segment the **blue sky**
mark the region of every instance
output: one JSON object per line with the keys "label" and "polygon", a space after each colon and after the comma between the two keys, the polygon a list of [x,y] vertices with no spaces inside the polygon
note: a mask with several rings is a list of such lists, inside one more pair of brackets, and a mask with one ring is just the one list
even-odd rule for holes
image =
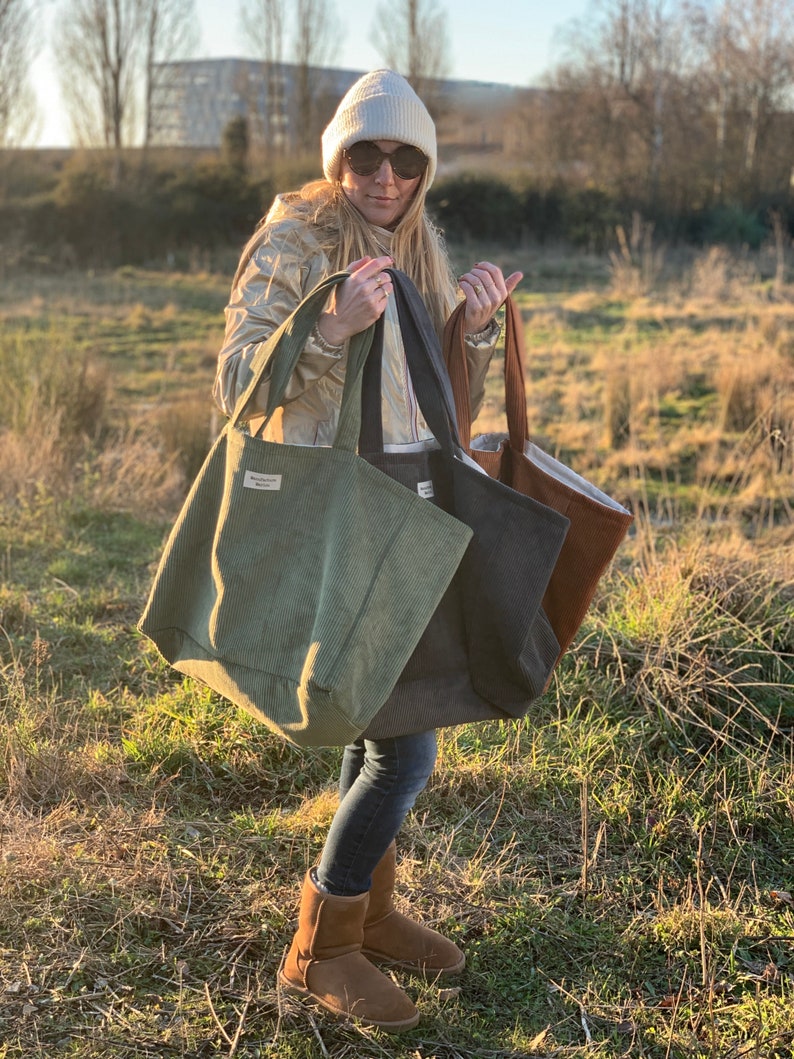
{"label": "blue sky", "polygon": [[[451,77],[523,85],[533,84],[554,61],[559,29],[587,12],[590,0],[497,0],[440,0],[440,5],[448,11],[448,28],[450,39]],[[336,12],[342,31],[340,48],[332,64],[339,67],[366,70],[382,65],[382,61],[370,38],[376,13],[384,8],[383,0],[336,0]],[[41,126],[36,143],[42,146],[62,146],[68,144],[68,128],[60,105],[58,84],[55,76],[48,30],[56,0],[44,0],[41,37],[45,42],[34,64],[34,82],[38,92]],[[202,42],[195,58],[252,56],[240,27],[239,0],[196,0]]]}

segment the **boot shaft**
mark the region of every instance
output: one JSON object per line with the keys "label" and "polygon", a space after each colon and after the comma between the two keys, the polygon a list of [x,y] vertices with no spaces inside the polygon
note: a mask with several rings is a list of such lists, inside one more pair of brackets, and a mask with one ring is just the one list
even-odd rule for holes
{"label": "boot shaft", "polygon": [[298,928],[279,974],[282,984],[290,990],[311,998],[338,1017],[349,1018],[394,1032],[414,1027],[420,1016],[413,1002],[394,982],[375,967],[361,952],[369,897],[367,893],[353,897],[339,897],[321,892],[309,872],[304,880]]}

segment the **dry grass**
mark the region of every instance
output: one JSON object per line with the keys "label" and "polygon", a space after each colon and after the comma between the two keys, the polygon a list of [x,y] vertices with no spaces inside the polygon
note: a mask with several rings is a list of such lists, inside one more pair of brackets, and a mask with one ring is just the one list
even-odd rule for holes
{"label": "dry grass", "polygon": [[118,439],[116,446],[100,451],[91,468],[90,504],[102,510],[136,513],[146,512],[152,517],[166,516],[176,509],[184,496],[186,482],[190,480],[181,466],[180,454],[155,443],[149,432],[132,432]]}
{"label": "dry grass", "polygon": [[[658,280],[652,295],[627,299],[614,291],[585,291],[559,298],[532,299],[525,312],[528,362],[528,417],[533,437],[579,470],[664,522],[696,512],[713,519],[730,517],[764,527],[791,516],[794,362],[790,347],[794,324],[794,304],[788,288],[778,286],[773,299],[762,283],[751,284],[744,271],[751,266],[720,251],[707,251],[693,262],[690,272]],[[488,380],[486,400],[474,432],[504,429],[500,363],[495,363]],[[697,277],[701,268],[711,268],[716,260],[736,272],[735,283],[709,292]]]}
{"label": "dry grass", "polygon": [[610,252],[611,292],[615,297],[633,299],[650,294],[655,288],[662,273],[664,262],[664,250],[653,245],[653,225],[642,221],[639,215],[635,213],[631,230],[628,234],[621,225],[616,229],[618,251]]}
{"label": "dry grass", "polygon": [[72,461],[60,442],[59,432],[43,430],[28,434],[10,430],[0,431],[0,495],[4,504],[29,503],[42,494],[58,496],[62,493],[64,485],[71,480]]}
{"label": "dry grass", "polygon": [[694,262],[691,275],[689,289],[690,295],[695,301],[709,303],[746,300],[748,294],[758,282],[758,272],[751,262],[739,259],[723,247],[711,247]]}
{"label": "dry grass", "polygon": [[[218,1057],[297,1059],[526,1059],[531,1056],[667,1059],[790,1059],[794,1047],[791,865],[794,854],[794,552],[790,464],[780,464],[769,441],[774,428],[788,446],[792,308],[785,286],[766,302],[758,290],[730,305],[655,277],[652,291],[628,303],[603,289],[526,298],[532,425],[550,446],[636,508],[637,520],[551,688],[523,724],[470,726],[442,732],[439,766],[402,830],[397,899],[466,947],[468,970],[452,987],[401,979],[423,1011],[421,1027],[400,1039],[335,1023],[279,992],[274,974],[291,935],[299,878],[318,855],[336,803],[337,750],[296,752],[198,686],[173,675],[133,631],[166,524],[207,441],[208,353],[215,312],[186,336],[171,331],[196,302],[188,291],[151,291],[129,275],[120,286],[68,278],[69,292],[47,291],[59,305],[77,292],[91,308],[81,326],[96,346],[115,333],[114,370],[100,433],[78,431],[66,447],[57,414],[43,430],[5,420],[0,473],[0,1057]],[[489,382],[489,413],[497,427],[500,403],[497,372]],[[743,371],[740,399],[730,373]],[[7,321],[18,318],[6,290]]]}

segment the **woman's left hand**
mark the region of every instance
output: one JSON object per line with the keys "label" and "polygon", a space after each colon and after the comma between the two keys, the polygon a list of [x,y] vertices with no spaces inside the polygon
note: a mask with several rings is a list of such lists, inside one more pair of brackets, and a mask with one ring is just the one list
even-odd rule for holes
{"label": "woman's left hand", "polygon": [[496,312],[516,287],[523,277],[523,273],[515,272],[506,278],[499,267],[489,262],[478,262],[458,280],[466,298],[466,303],[464,327],[466,333],[475,334],[485,330]]}

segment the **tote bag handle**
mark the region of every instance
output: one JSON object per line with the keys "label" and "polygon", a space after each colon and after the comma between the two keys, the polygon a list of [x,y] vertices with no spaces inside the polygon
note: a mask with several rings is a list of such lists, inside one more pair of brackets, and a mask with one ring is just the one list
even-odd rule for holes
{"label": "tote bag handle", "polygon": [[[443,450],[451,454],[460,446],[456,431],[453,397],[436,333],[415,288],[401,271],[389,269],[392,280],[406,357],[420,408],[434,436]],[[372,346],[363,372],[362,417],[359,452],[383,453],[382,407],[381,386],[384,321],[382,315],[376,323]]]}
{"label": "tote bag handle", "polygon": [[[349,272],[343,271],[329,276],[307,295],[294,311],[259,348],[251,364],[251,377],[245,389],[238,399],[229,422],[233,428],[238,426],[245,410],[261,382],[267,366],[272,363],[271,379],[265,410],[264,428],[282,402],[288,384],[314,325],[330,292],[349,277]],[[362,372],[372,341],[375,325],[352,337],[349,344],[344,386],[336,435],[333,444],[334,448],[355,452],[361,424],[361,409],[360,396]]]}
{"label": "tote bag handle", "polygon": [[[529,435],[526,406],[525,370],[523,353],[524,335],[519,309],[510,295],[505,302],[505,345],[504,366],[505,388],[505,409],[511,449],[522,452]],[[444,335],[444,347],[454,398],[460,436],[468,447],[471,437],[471,418],[468,368],[463,335],[465,303],[461,303],[453,312],[446,325]]]}
{"label": "tote bag handle", "polygon": [[[453,396],[438,337],[422,300],[412,283],[404,273],[395,269],[387,269],[392,281],[407,363],[419,405],[433,436],[443,451],[454,456],[462,450],[458,433]],[[382,319],[373,343],[376,347],[365,372],[364,421],[361,442],[361,451],[383,452],[381,416],[379,364],[382,339]]]}

